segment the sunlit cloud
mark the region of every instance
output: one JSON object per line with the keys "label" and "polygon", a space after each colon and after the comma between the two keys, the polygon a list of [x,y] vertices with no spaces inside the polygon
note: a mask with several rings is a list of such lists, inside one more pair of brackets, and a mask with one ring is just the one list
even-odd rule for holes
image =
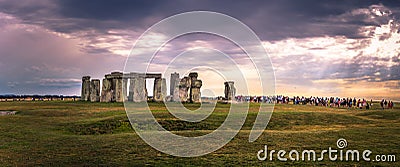
{"label": "sunlit cloud", "polygon": [[[399,62],[394,60],[398,60],[400,51],[400,43],[399,22],[393,18],[389,18],[387,22],[379,25],[360,27],[360,30],[367,38],[354,39],[343,36],[332,36],[305,38],[291,38],[274,42],[266,41],[263,42],[264,46],[269,53],[273,62],[276,73],[278,92],[284,94],[289,94],[294,95],[298,94],[319,95],[329,94],[339,96],[355,96],[384,97],[399,98],[390,92],[398,92],[400,88],[399,86]],[[390,16],[392,12],[382,5],[373,5],[369,8],[361,9],[356,9],[350,12],[351,15],[369,15],[373,18]]]}
{"label": "sunlit cloud", "polygon": [[[4,75],[10,76],[0,78],[0,93],[43,93],[60,91],[65,94],[79,94],[79,82],[82,75],[90,75],[94,78],[102,78],[107,72],[123,70],[126,58],[130,55],[134,64],[126,69],[133,71],[141,71],[147,67],[148,57],[143,55],[155,47],[161,46],[151,61],[149,72],[166,72],[165,77],[169,79],[169,72],[179,71],[182,76],[191,69],[198,71],[203,83],[202,90],[209,89],[219,95],[223,94],[223,79],[209,68],[215,67],[229,76],[233,69],[233,65],[227,65],[228,59],[223,56],[216,56],[213,51],[219,51],[229,57],[246,77],[250,90],[244,87],[244,83],[236,84],[239,94],[261,95],[257,79],[261,75],[274,72],[276,77],[277,94],[317,96],[352,96],[374,98],[388,97],[399,100],[400,81],[400,41],[399,6],[389,6],[387,2],[376,4],[368,3],[357,5],[351,3],[344,5],[328,2],[301,2],[316,6],[306,10],[292,2],[260,2],[256,5],[247,5],[253,10],[243,13],[242,4],[227,4],[223,8],[211,1],[190,3],[182,2],[182,9],[177,9],[163,3],[137,7],[133,10],[127,10],[129,5],[135,6],[135,2],[107,7],[107,4],[97,4],[110,9],[107,14],[95,7],[85,8],[84,4],[76,8],[76,4],[88,2],[29,1],[19,2],[0,0],[0,45],[0,69]],[[258,73],[253,70],[253,63],[261,60],[251,60],[242,50],[229,40],[215,35],[202,33],[180,36],[162,45],[167,39],[163,34],[152,34],[143,39],[145,44],[134,50],[130,50],[145,30],[161,19],[183,11],[202,9],[206,7],[230,15],[249,25],[261,39],[262,43],[271,59],[275,71],[262,71]],[[62,87],[63,89],[45,89],[46,85],[50,87]]]}

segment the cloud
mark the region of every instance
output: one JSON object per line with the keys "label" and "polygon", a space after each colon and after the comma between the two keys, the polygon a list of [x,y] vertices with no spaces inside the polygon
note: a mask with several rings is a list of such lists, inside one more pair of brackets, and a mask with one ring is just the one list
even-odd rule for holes
{"label": "cloud", "polygon": [[[105,33],[110,29],[134,29],[143,31],[158,21],[169,16],[183,12],[197,10],[206,10],[224,13],[234,17],[242,21],[253,29],[263,40],[278,40],[286,38],[295,38],[344,35],[348,37],[357,38],[364,37],[356,31],[359,27],[369,23],[367,15],[362,11],[369,10],[375,15],[382,11],[382,16],[389,14],[387,6],[400,6],[397,2],[386,1],[382,4],[377,4],[371,1],[363,1],[359,2],[347,1],[336,2],[330,1],[309,0],[300,2],[295,2],[286,0],[278,1],[255,1],[254,3],[244,2],[231,3],[230,1],[194,1],[176,0],[171,3],[167,3],[164,1],[147,2],[137,1],[116,1],[94,0],[80,1],[76,0],[64,1],[60,0],[56,1],[24,1],[24,3],[14,1],[4,0],[0,3],[3,12],[13,15],[30,24],[39,24],[57,32],[70,33],[77,31],[91,30],[95,30],[101,33]],[[391,15],[398,15],[397,9],[391,8]]]}
{"label": "cloud", "polygon": [[[294,94],[301,91],[293,87],[301,88],[302,92],[313,92],[316,94],[324,95],[322,92],[331,92],[338,95],[340,94],[344,95],[342,88],[346,87],[350,89],[360,84],[356,91],[349,91],[361,95],[361,91],[370,92],[370,96],[374,93],[380,92],[380,97],[385,96],[394,97],[388,93],[388,90],[396,92],[400,90],[397,83],[400,79],[399,57],[400,49],[399,23],[390,10],[381,4],[377,5],[372,5],[367,8],[355,9],[343,15],[338,16],[338,18],[346,18],[345,16],[349,15],[353,16],[358,15],[374,16],[375,20],[368,20],[364,22],[374,23],[374,25],[366,24],[355,30],[369,34],[362,38],[350,38],[347,36],[333,36],[298,38],[292,38],[276,41],[264,41],[263,44],[268,51],[275,68],[278,88],[278,92],[284,92]],[[343,22],[349,22],[354,18],[349,18]],[[356,95],[346,92],[347,95],[355,96]]]}
{"label": "cloud", "polygon": [[[361,87],[358,92],[370,86],[376,87],[375,93],[381,91],[380,87],[396,92],[396,81],[400,80],[399,67],[400,62],[399,55],[399,28],[400,4],[396,1],[375,2],[371,1],[322,1],[318,0],[296,1],[257,1],[253,3],[242,1],[234,3],[227,1],[190,1],[178,0],[168,3],[164,1],[148,2],[124,1],[80,1],[74,0],[64,1],[60,0],[52,1],[22,1],[0,0],[0,69],[5,77],[0,77],[0,93],[29,93],[58,92],[80,94],[78,82],[83,75],[90,75],[94,78],[99,78],[113,70],[122,70],[124,62],[135,40],[150,26],[160,20],[178,13],[195,10],[209,10],[227,14],[244,22],[260,37],[272,60],[276,74],[279,91],[284,92],[302,93],[300,91],[335,93],[343,91],[342,87],[353,87],[360,83]],[[204,47],[217,49],[232,56],[239,66],[250,67],[250,60],[234,45],[225,39],[202,34],[179,37],[165,45],[156,56],[153,62],[155,71],[160,71],[177,55],[183,52]],[[224,63],[224,58],[213,58],[204,53],[205,56],[190,57],[185,61],[177,63],[177,67],[187,67],[196,63],[207,63],[211,66],[219,66],[229,69]],[[162,34],[154,34],[151,39],[147,39],[149,46],[163,39]],[[138,63],[133,69],[142,69],[147,65]],[[144,56],[133,59],[138,62],[143,62]],[[143,52],[148,48],[144,47],[135,52]]]}
{"label": "cloud", "polygon": [[[100,77],[111,70],[122,69],[123,62],[124,58],[116,55],[97,54],[95,55],[82,52],[79,43],[76,39],[71,39],[60,36],[40,26],[25,24],[20,22],[19,20],[8,15],[2,14],[0,20],[4,19],[11,24],[2,24],[0,32],[1,39],[0,40],[0,57],[2,76],[0,79],[0,85],[9,85],[0,87],[0,92],[5,93],[41,93],[46,92],[70,94],[77,94],[76,89],[80,87],[74,82],[70,84],[66,82],[66,79],[75,81],[80,80],[80,77],[88,74]],[[54,78],[50,81],[48,78]],[[61,87],[64,89],[59,89]]]}
{"label": "cloud", "polygon": [[68,88],[80,86],[82,81],[80,79],[68,78],[61,78],[63,79],[55,78],[45,78],[35,81],[25,81],[25,84],[36,84],[44,87],[51,88],[51,87],[58,88]]}

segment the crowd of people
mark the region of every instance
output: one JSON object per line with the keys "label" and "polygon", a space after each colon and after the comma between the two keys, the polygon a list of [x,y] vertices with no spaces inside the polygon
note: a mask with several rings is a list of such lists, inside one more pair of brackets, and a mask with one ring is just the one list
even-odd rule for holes
{"label": "crowd of people", "polygon": [[[348,98],[330,97],[316,97],[310,96],[312,97],[297,96],[291,97],[282,95],[272,96],[244,96],[240,95],[235,97],[236,102],[245,102],[268,103],[289,104],[302,105],[310,105],[330,107],[349,108],[370,109],[373,104],[373,100],[367,100],[364,98],[360,98],[356,99],[355,97],[351,98],[347,97]],[[382,109],[393,109],[394,105],[393,101],[383,99],[380,103]]]}
{"label": "crowd of people", "polygon": [[393,109],[394,103],[393,105],[393,101],[388,101],[384,99],[382,99],[382,101],[380,103],[381,108],[383,109],[388,108],[389,109]]}

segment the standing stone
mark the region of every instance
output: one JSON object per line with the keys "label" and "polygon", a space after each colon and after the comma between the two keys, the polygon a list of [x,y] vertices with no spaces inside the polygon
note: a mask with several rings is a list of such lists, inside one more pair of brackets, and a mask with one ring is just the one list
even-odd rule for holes
{"label": "standing stone", "polygon": [[107,78],[107,74],[106,76],[103,80],[101,94],[101,102],[111,102],[112,98],[112,93],[113,95],[112,88],[111,90],[112,84],[111,79]]}
{"label": "standing stone", "polygon": [[234,99],[235,98],[236,88],[234,86],[234,82],[232,81],[227,81],[229,82],[224,82],[225,88],[224,92],[225,94],[225,99],[230,100]]}
{"label": "standing stone", "polygon": [[128,82],[128,78],[123,78],[122,81],[123,81],[122,85],[122,89],[123,101],[128,101],[127,86]]}
{"label": "standing stone", "polygon": [[115,90],[114,98],[116,102],[123,102],[124,99],[123,94],[123,82],[121,78],[116,78],[115,80],[114,78]]}
{"label": "standing stone", "polygon": [[202,81],[200,80],[195,80],[192,84],[193,86],[191,88],[192,95],[191,98],[191,102],[197,103],[201,102],[201,94],[200,89],[202,85]]}
{"label": "standing stone", "polygon": [[198,75],[198,73],[196,72],[191,72],[193,73],[189,73],[190,83],[192,87],[194,83],[197,79]]}
{"label": "standing stone", "polygon": [[134,91],[134,87],[135,87],[134,83],[134,79],[132,76],[129,80],[129,88],[128,93],[129,91],[128,96],[128,101],[133,101]]}
{"label": "standing stone", "polygon": [[178,83],[174,90],[174,93],[172,97],[172,101],[177,102],[181,101],[180,98],[180,90],[179,85]]}
{"label": "standing stone", "polygon": [[172,97],[172,101],[180,101],[179,94],[179,84],[180,82],[179,73],[178,73],[174,72],[176,73],[171,73],[170,84],[170,94]]}
{"label": "standing stone", "polygon": [[188,100],[188,93],[189,95],[188,91],[190,87],[190,81],[189,77],[185,77],[181,79],[179,83],[179,97],[181,102],[187,102]]}
{"label": "standing stone", "polygon": [[153,100],[159,102],[166,100],[165,99],[167,90],[166,92],[166,82],[165,78],[155,78],[154,83],[154,88],[153,93],[154,91]]}
{"label": "standing stone", "polygon": [[144,76],[138,76],[130,79],[132,80],[131,84],[133,85],[132,90],[133,88],[133,101],[136,102],[143,102],[147,101],[147,96],[146,81]]}
{"label": "standing stone", "polygon": [[198,73],[194,72],[190,73],[189,72],[190,84],[189,82],[190,87],[189,94],[189,100],[191,103],[194,102],[193,99],[193,91],[194,85],[197,79],[198,75]]}
{"label": "standing stone", "polygon": [[90,83],[90,101],[93,102],[99,102],[100,100],[100,80],[98,79],[93,79]]}
{"label": "standing stone", "polygon": [[167,88],[166,79],[164,78],[162,78],[161,83],[161,96],[163,101],[165,101],[165,100],[167,96]]}
{"label": "standing stone", "polygon": [[82,79],[82,83],[81,96],[81,100],[85,101],[89,101],[90,99],[90,76],[83,76]]}
{"label": "standing stone", "polygon": [[120,72],[112,72],[111,74],[113,78],[112,81],[113,96],[113,100],[112,101],[118,102],[122,102],[124,101],[123,86],[123,82],[122,78],[123,74]]}

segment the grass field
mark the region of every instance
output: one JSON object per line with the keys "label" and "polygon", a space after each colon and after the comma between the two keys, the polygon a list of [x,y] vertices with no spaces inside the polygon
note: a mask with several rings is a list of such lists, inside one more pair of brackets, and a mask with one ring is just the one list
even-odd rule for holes
{"label": "grass field", "polygon": [[[373,108],[369,110],[329,108],[322,107],[276,104],[271,120],[263,134],[253,143],[248,142],[249,132],[256,117],[258,104],[252,104],[244,126],[236,137],[230,142],[219,150],[204,156],[189,158],[174,157],[160,152],[147,145],[132,129],[128,120],[122,103],[57,102],[0,102],[0,110],[15,110],[19,112],[15,115],[0,116],[0,166],[142,166],[146,165],[157,166],[204,166],[208,165],[219,166],[285,166],[317,166],[321,165],[330,166],[400,166],[400,111],[399,104],[395,104],[395,108],[391,110],[384,110],[378,109],[378,104],[374,104]],[[368,149],[372,151],[371,160],[377,154],[396,155],[396,162],[366,162],[362,160],[358,162],[330,161],[327,156],[321,161],[293,161],[281,162],[276,159],[263,161],[257,160],[257,152],[267,144],[269,150],[299,150],[312,149],[317,152],[330,147],[337,148],[336,141],[340,138],[345,138],[348,143],[347,149],[363,150]],[[150,108],[157,111],[153,113],[161,125],[166,129],[182,135],[202,134],[206,130],[215,130],[224,120],[230,104],[218,104],[212,115],[202,122],[194,123],[176,120],[160,103],[150,103]],[[196,108],[198,104],[187,104],[186,108]]]}

